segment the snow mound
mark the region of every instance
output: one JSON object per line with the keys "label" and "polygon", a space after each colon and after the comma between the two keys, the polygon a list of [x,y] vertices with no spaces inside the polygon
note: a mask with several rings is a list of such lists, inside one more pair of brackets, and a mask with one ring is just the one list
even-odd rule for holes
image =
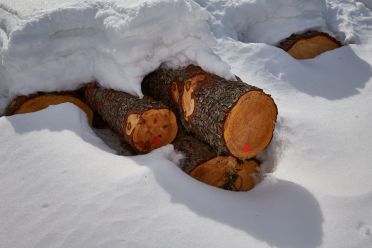
{"label": "snow mound", "polygon": [[221,37],[226,35],[232,38],[243,42],[264,43],[274,45],[283,39],[294,33],[301,32],[310,29],[314,29],[326,31],[327,27],[323,14],[325,10],[325,4],[324,0],[315,0],[311,1],[297,0],[268,0],[264,1],[256,0],[240,0],[234,1],[212,0],[207,1],[203,0],[196,0],[199,4],[207,8],[213,14],[214,18],[211,22],[213,29],[217,36]]}
{"label": "snow mound", "polygon": [[[0,5],[0,11],[5,14],[0,16],[0,34],[2,46],[0,52],[2,62],[0,66],[0,97],[11,97],[21,94],[27,94],[37,91],[46,91],[67,90],[76,88],[83,82],[97,80],[106,87],[122,90],[142,97],[140,82],[145,75],[154,70],[162,63],[166,63],[170,66],[179,66],[191,63],[198,64],[206,70],[227,78],[232,78],[228,65],[220,60],[212,51],[210,47],[214,45],[215,41],[209,30],[208,22],[209,14],[192,1],[176,0],[169,1],[163,0],[152,1],[87,1],[58,8],[36,11],[31,14],[22,15],[5,7]],[[1,106],[0,111],[5,107]]]}

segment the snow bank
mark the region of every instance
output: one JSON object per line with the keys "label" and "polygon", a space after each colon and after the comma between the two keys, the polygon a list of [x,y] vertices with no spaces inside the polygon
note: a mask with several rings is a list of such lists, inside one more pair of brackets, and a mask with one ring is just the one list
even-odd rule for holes
{"label": "snow bank", "polygon": [[74,89],[84,82],[97,80],[106,87],[117,89],[141,96],[140,83],[143,77],[164,62],[171,66],[178,66],[190,63],[197,63],[206,70],[228,78],[232,77],[228,65],[223,62],[212,52],[211,47],[215,42],[210,33],[207,21],[210,15],[191,0],[154,0],[152,1],[86,1],[76,4],[42,10],[22,15],[0,5],[0,11],[7,14],[0,16],[0,32],[2,39],[0,74],[0,97],[12,97],[19,94],[27,94],[37,91],[50,91]]}
{"label": "snow bank", "polygon": [[284,38],[294,33],[301,32],[310,29],[327,30],[327,26],[323,14],[326,6],[324,0],[267,0],[263,1],[259,0],[238,0],[234,1],[214,0],[196,0],[200,5],[205,7],[213,14],[214,18],[211,22],[214,32],[220,37],[226,35],[235,39],[245,42],[265,43],[274,45]]}

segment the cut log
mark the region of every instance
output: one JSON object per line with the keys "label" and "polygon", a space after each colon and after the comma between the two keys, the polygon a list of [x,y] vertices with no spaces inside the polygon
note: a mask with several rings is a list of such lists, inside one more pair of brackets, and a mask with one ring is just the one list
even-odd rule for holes
{"label": "cut log", "polygon": [[63,92],[65,93],[39,93],[27,96],[19,96],[12,100],[8,106],[5,112],[6,115],[10,115],[27,113],[39,111],[46,108],[51,105],[55,105],[65,103],[71,103],[75,105],[85,112],[89,123],[92,124],[93,118],[93,113],[89,106],[73,95],[73,93],[69,93]]}
{"label": "cut log", "polygon": [[258,162],[254,160],[241,161],[231,156],[219,156],[216,151],[206,144],[202,142],[190,135],[188,135],[184,132],[179,132],[173,144],[175,148],[183,153],[185,157],[181,163],[181,168],[192,177],[204,183],[217,187],[233,191],[248,191],[254,187],[259,178]]}
{"label": "cut log", "polygon": [[325,33],[316,31],[310,31],[300,34],[294,34],[284,40],[280,42],[279,47],[283,49],[293,57],[300,60],[303,59],[308,59],[313,58],[325,52],[338,48],[342,46],[336,39]]}
{"label": "cut log", "polygon": [[219,154],[226,155],[232,155],[242,160],[254,157],[266,147],[270,142],[272,138],[277,115],[277,108],[272,98],[260,89],[240,81],[230,81],[204,71],[199,67],[191,65],[187,67],[179,69],[169,69],[161,68],[150,74],[142,81],[142,90],[145,94],[162,101],[166,104],[172,105],[174,110],[178,112],[181,121],[187,132],[191,132],[199,139],[215,148]]}
{"label": "cut log", "polygon": [[85,97],[87,102],[92,108],[96,112],[106,121],[109,126],[115,131],[139,153],[146,153],[152,150],[172,142],[176,136],[178,128],[175,115],[168,107],[161,103],[147,97],[142,99],[123,92],[102,88],[95,84],[89,84],[85,90]]}

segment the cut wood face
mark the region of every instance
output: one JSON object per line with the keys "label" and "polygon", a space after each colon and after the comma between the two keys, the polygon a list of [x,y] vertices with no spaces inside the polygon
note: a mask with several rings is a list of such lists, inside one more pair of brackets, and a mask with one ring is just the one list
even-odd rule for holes
{"label": "cut wood face", "polygon": [[240,97],[238,101],[228,114],[224,124],[224,138],[226,146],[232,155],[243,160],[249,158],[251,158],[266,148],[266,147],[271,141],[277,115],[277,108],[272,98],[263,92],[258,90],[249,91]]}
{"label": "cut wood face", "polygon": [[287,52],[293,57],[297,59],[308,59],[313,58],[327,51],[329,51],[340,47],[340,45],[336,41],[331,38],[326,36],[326,35],[319,34],[309,38],[302,38],[295,42]]}
{"label": "cut wood face", "polygon": [[190,172],[190,176],[202,182],[215,187],[222,188],[233,191],[248,191],[254,188],[258,180],[255,179],[259,177],[258,163],[256,161],[252,160],[242,162],[231,156],[218,156],[200,165]]}
{"label": "cut wood face", "polygon": [[125,133],[132,137],[132,144],[139,152],[144,153],[149,152],[154,149],[161,147],[172,142],[176,136],[178,128],[175,115],[171,110],[167,109],[153,109],[146,111],[140,115],[136,114],[132,114],[128,116]]}
{"label": "cut wood face", "polygon": [[234,188],[239,190],[240,191],[248,191],[254,188],[254,187],[257,183],[261,181],[261,176],[259,172],[259,168],[257,162],[253,160],[246,160],[242,162],[238,162],[238,164],[236,168],[237,177],[234,183]]}
{"label": "cut wood face", "polygon": [[55,105],[65,103],[71,103],[75,105],[85,112],[87,116],[87,118],[90,124],[92,124],[93,120],[93,112],[90,107],[83,102],[77,98],[72,96],[67,95],[49,94],[45,94],[47,95],[43,95],[37,96],[28,100],[19,107],[14,113],[14,114],[18,114],[34,112],[44,109],[51,105]]}
{"label": "cut wood face", "polygon": [[185,81],[182,97],[182,104],[183,114],[186,121],[189,121],[190,116],[193,114],[195,107],[195,101],[193,97],[193,93],[200,83],[201,82],[206,79],[206,75],[197,75]]}

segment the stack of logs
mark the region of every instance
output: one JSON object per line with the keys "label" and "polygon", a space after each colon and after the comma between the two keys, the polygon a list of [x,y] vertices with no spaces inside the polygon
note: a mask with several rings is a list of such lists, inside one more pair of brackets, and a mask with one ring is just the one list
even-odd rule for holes
{"label": "stack of logs", "polygon": [[257,87],[251,86],[241,81],[230,81],[204,71],[199,67],[191,65],[180,69],[169,69],[161,68],[145,77],[142,83],[142,90],[146,97],[142,99],[123,92],[103,88],[96,83],[92,83],[83,88],[83,94],[77,97],[67,93],[45,94],[38,94],[26,97],[18,97],[8,106],[7,115],[36,111],[51,105],[66,102],[72,102],[86,112],[89,120],[93,122],[92,111],[105,121],[136,154],[144,154],[169,143],[173,143],[175,149],[181,151],[184,155],[181,166],[182,170],[194,178],[210,185],[229,190],[238,191],[246,191],[252,189],[259,178],[259,162],[253,158],[268,146],[272,138],[277,116],[277,108],[272,98]]}

